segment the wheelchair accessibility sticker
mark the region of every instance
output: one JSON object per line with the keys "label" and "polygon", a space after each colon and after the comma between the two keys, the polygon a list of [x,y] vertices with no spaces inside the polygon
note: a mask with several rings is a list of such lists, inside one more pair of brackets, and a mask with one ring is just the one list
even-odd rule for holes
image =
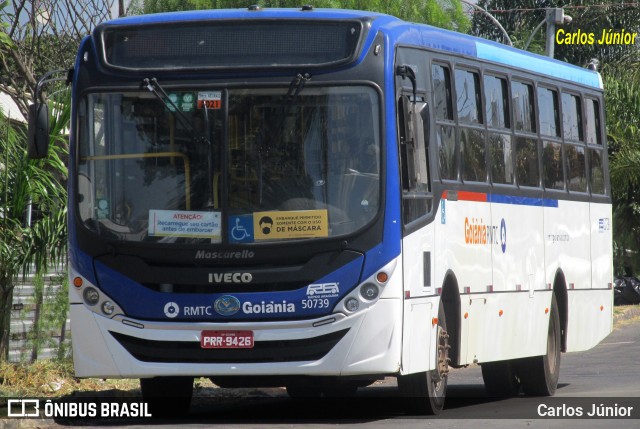
{"label": "wheelchair accessibility sticker", "polygon": [[254,230],[253,221],[253,215],[241,215],[239,216],[230,216],[228,225],[229,241],[233,243],[246,243],[254,241],[253,230]]}

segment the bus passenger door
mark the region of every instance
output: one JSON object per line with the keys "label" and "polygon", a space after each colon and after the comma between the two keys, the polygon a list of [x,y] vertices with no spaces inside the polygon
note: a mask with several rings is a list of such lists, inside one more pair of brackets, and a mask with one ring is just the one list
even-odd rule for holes
{"label": "bus passenger door", "polygon": [[403,193],[402,210],[404,233],[402,244],[404,297],[403,373],[412,373],[431,369],[435,364],[435,353],[431,353],[431,318],[438,312],[427,297],[434,294],[431,265],[432,251],[434,236],[432,224],[426,222],[432,208],[432,200],[428,155],[428,139],[429,109],[422,96],[418,95],[415,100],[404,94],[399,101],[400,150]]}

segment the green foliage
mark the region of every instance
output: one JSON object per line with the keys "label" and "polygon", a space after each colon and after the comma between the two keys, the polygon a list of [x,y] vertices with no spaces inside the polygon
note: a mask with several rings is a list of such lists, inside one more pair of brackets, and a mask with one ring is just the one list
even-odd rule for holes
{"label": "green foliage", "polygon": [[[10,49],[14,46],[13,42],[9,36],[6,31],[9,29],[9,24],[5,22],[0,22],[0,59],[3,55],[3,50]],[[8,1],[0,2],[0,13],[5,11],[4,10],[8,5]]]}
{"label": "green foliage", "polygon": [[[461,4],[458,0],[405,0],[401,1],[379,0],[316,0],[309,3],[316,8],[333,8],[374,11],[395,16],[408,21],[425,23],[444,28],[465,32],[470,28],[470,23],[463,10]],[[264,8],[298,8],[305,3],[298,0],[147,0],[140,0],[139,4],[132,9],[138,13],[155,13],[173,11],[198,10],[207,9],[245,8],[253,4],[257,4]]]}
{"label": "green foliage", "polygon": [[[70,351],[67,342],[62,342],[51,336],[52,333],[60,334],[66,327],[66,322],[69,308],[68,297],[68,277],[64,275],[47,277],[46,282],[44,273],[37,273],[33,278],[34,292],[29,309],[35,308],[35,313],[37,317],[27,335],[28,354],[23,354],[21,361],[33,361],[45,346],[56,350],[55,356],[59,359],[67,358]],[[22,319],[26,318],[26,311],[23,309]]]}
{"label": "green foliage", "polygon": [[[63,160],[68,156],[67,145],[63,133],[68,126],[70,114],[70,104],[68,96],[63,104],[56,104],[51,118],[51,140],[49,156],[41,160],[28,159],[26,152],[26,130],[20,126],[13,125],[0,114],[0,317],[0,361],[6,358],[8,349],[9,316],[11,309],[11,299],[14,279],[19,275],[35,270],[38,274],[46,273],[51,265],[59,263],[64,260],[66,253],[67,232],[66,227],[66,195],[65,186],[67,171]],[[35,213],[30,225],[26,222],[29,212]]]}
{"label": "green foliage", "polygon": [[[476,4],[492,13],[505,29],[517,48],[523,48],[533,33],[533,38],[528,50],[543,54],[545,46],[546,23],[542,25],[534,35],[533,30],[546,19],[546,8],[564,7],[565,14],[572,17],[571,24],[558,26],[569,33],[584,32],[595,34],[597,40],[604,29],[624,29],[630,32],[640,32],[640,8],[623,0],[603,2],[602,0],[580,0],[569,2],[557,0],[480,0]],[[638,58],[638,50],[636,46],[587,44],[559,44],[555,43],[555,58],[581,66],[586,65],[591,59],[596,58],[603,64],[625,61],[630,57]],[[482,14],[475,12],[472,22],[471,34],[498,41],[503,41],[502,32]]]}
{"label": "green foliage", "polygon": [[603,70],[607,116],[607,128],[610,162],[610,174],[614,212],[613,222],[615,263],[616,273],[640,273],[640,207],[640,72],[637,64],[629,63],[617,65],[608,65]]}

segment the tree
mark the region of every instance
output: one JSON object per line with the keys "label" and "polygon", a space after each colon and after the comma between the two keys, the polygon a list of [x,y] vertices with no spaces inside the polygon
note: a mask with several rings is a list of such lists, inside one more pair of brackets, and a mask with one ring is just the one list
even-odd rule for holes
{"label": "tree", "polygon": [[38,78],[48,71],[71,68],[81,39],[89,33],[96,24],[110,18],[110,7],[113,0],[84,0],[79,2],[74,0],[17,0],[7,1],[0,0],[0,65],[3,71],[0,75],[0,91],[10,95],[26,118]]}
{"label": "tree", "polygon": [[[542,24],[541,28],[533,35],[534,29],[545,20],[547,8],[558,8],[563,7],[566,14],[572,17],[572,23],[556,27],[568,33],[588,32],[599,38],[603,29],[624,29],[630,32],[640,32],[640,8],[623,0],[615,0],[604,2],[600,0],[577,0],[568,5],[566,1],[556,0],[479,0],[478,5],[493,14],[506,30],[516,47],[523,48],[533,34],[529,47],[531,52],[544,53],[546,25]],[[637,58],[638,50],[624,45],[604,45],[596,43],[564,44],[555,43],[555,58],[563,60],[584,67],[591,59],[596,58],[603,64],[627,61],[630,54]],[[471,34],[497,41],[503,41],[502,32],[481,14],[477,13],[473,15]]]}
{"label": "tree", "polygon": [[623,67],[616,65],[608,65],[603,70],[608,123],[607,129],[610,157],[610,175],[614,208],[613,229],[615,246],[614,251],[616,272],[631,274],[640,272],[640,101],[640,73],[637,65],[627,64]]}
{"label": "tree", "polygon": [[[372,11],[388,14],[408,21],[426,23],[436,26],[463,32],[467,32],[469,28],[469,21],[459,1],[455,0],[405,0],[401,1],[379,0],[316,0],[311,3],[317,8],[335,8]],[[266,8],[299,8],[302,3],[298,0],[258,0],[254,1],[240,0],[136,0],[132,8],[136,13],[154,13],[170,11],[234,8],[245,8],[251,4],[257,4]]]}
{"label": "tree", "polygon": [[[0,360],[5,360],[8,354],[10,319],[14,282],[17,276],[27,273],[35,267],[37,272],[44,273],[52,263],[59,262],[66,254],[66,195],[64,183],[66,179],[66,169],[63,160],[66,156],[66,142],[62,132],[69,126],[70,104],[66,102],[61,109],[55,109],[52,118],[50,155],[44,160],[31,160],[26,157],[25,132],[24,128],[12,124],[0,113],[0,231]],[[32,207],[38,207],[38,214],[28,221]]]}

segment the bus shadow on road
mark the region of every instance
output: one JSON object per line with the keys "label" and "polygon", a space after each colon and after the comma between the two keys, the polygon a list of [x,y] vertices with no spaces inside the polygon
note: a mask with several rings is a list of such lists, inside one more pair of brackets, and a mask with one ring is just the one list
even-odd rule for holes
{"label": "bus shadow on road", "polygon": [[[164,417],[128,418],[95,418],[55,419],[56,423],[68,426],[111,426],[172,424],[200,422],[211,422],[231,424],[290,423],[365,423],[388,419],[451,418],[500,418],[502,410],[506,407],[517,412],[520,407],[529,408],[528,402],[536,399],[523,397],[509,398],[493,398],[486,395],[483,385],[473,384],[449,385],[445,408],[439,416],[423,416],[407,411],[407,398],[401,397],[395,386],[379,386],[360,389],[355,397],[341,398],[316,398],[294,399],[288,397],[284,390],[263,392],[259,389],[240,393],[240,389],[226,389],[213,396],[194,396],[191,407],[187,415],[168,419]],[[90,401],[94,399],[99,402],[142,400],[134,397],[100,397],[84,399]],[[72,402],[75,398],[66,398]]]}

